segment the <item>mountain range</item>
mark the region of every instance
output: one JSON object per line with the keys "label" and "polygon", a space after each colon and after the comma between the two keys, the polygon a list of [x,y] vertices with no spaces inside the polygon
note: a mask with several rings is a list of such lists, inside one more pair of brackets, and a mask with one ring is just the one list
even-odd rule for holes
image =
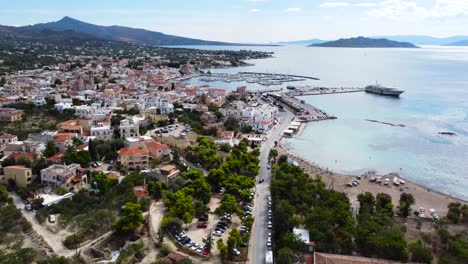
{"label": "mountain range", "polygon": [[325,43],[309,45],[309,47],[339,47],[360,48],[419,48],[411,43],[405,42],[399,42],[381,38],[381,39],[368,38],[362,37],[357,37],[355,38],[341,39],[334,41],[325,42]]}
{"label": "mountain range", "polygon": [[[87,23],[67,16],[56,22],[43,23],[20,27],[0,26],[0,33],[7,32],[10,37],[37,39],[44,39],[43,33],[51,34],[55,34],[57,38],[63,38],[63,39],[80,37],[84,40],[88,38],[94,40],[116,41],[134,44],[139,44],[155,46],[182,45],[234,45],[249,46],[257,44],[245,44],[203,40],[164,34],[164,33],[141,29],[119,26],[101,26]],[[0,39],[4,38],[7,36],[0,36]]]}

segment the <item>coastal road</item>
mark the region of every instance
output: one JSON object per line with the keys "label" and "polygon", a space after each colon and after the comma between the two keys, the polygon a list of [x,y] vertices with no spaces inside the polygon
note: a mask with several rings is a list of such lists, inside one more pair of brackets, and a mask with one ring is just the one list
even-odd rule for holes
{"label": "coastal road", "polygon": [[[270,150],[274,145],[275,141],[279,141],[283,133],[288,127],[294,115],[289,111],[284,112],[280,112],[279,116],[280,122],[269,134],[266,138],[266,141],[262,144],[260,156],[260,168],[257,180],[256,191],[254,202],[254,218],[255,220],[253,225],[252,234],[249,245],[249,257],[250,263],[261,264],[265,263],[265,257],[267,248],[266,246],[268,230],[267,225],[268,221],[267,216],[268,207],[267,202],[267,196],[270,195],[270,191],[271,171],[267,168],[268,164],[268,155]],[[258,184],[259,179],[264,179],[264,183]]]}

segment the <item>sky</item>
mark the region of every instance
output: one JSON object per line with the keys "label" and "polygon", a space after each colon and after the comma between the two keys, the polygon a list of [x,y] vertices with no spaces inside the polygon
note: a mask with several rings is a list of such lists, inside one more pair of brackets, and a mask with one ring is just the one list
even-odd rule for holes
{"label": "sky", "polygon": [[66,15],[87,22],[100,25],[117,25],[148,29],[174,35],[211,40],[234,42],[265,43],[280,41],[300,40],[317,38],[331,40],[343,37],[395,35],[428,35],[442,37],[456,35],[468,35],[468,0],[80,0],[76,1],[60,0],[0,0],[0,25],[20,26],[59,20]]}

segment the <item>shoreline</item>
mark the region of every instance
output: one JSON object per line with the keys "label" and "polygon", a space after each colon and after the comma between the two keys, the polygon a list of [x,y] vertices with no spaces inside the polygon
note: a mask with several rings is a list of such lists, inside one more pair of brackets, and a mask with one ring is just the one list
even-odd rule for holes
{"label": "shoreline", "polygon": [[[404,192],[410,193],[414,196],[416,203],[412,206],[413,212],[418,211],[422,206],[427,211],[432,208],[436,210],[437,214],[441,217],[446,216],[448,209],[448,204],[452,202],[459,202],[466,205],[468,201],[439,191],[434,190],[402,177],[397,174],[393,173],[381,175],[373,171],[369,171],[361,175],[362,179],[357,181],[360,183],[357,187],[346,187],[345,184],[352,181],[357,180],[357,175],[337,173],[322,167],[304,158],[283,146],[280,141],[277,148],[280,155],[284,154],[295,160],[305,173],[314,178],[319,174],[327,188],[333,188],[334,190],[346,193],[350,201],[352,207],[356,209],[360,206],[357,200],[358,194],[365,192],[370,192],[375,195],[379,193],[386,193],[392,196],[392,202],[396,208],[399,202],[400,194]],[[369,181],[370,177],[390,178],[390,185],[386,186],[382,184],[373,183]],[[392,180],[394,176],[405,180],[405,184],[398,186],[394,186]]]}

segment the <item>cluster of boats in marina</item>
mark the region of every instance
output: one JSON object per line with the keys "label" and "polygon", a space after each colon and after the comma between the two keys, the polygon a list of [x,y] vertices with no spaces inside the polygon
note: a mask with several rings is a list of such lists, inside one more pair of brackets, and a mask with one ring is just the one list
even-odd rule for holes
{"label": "cluster of boats in marina", "polygon": [[254,73],[245,72],[241,72],[236,74],[220,73],[210,73],[202,74],[200,80],[206,82],[214,82],[218,81],[230,83],[233,82],[241,82],[254,83],[266,86],[277,85],[282,85],[285,83],[291,82],[304,81],[305,79],[298,76],[295,76],[283,74]]}

